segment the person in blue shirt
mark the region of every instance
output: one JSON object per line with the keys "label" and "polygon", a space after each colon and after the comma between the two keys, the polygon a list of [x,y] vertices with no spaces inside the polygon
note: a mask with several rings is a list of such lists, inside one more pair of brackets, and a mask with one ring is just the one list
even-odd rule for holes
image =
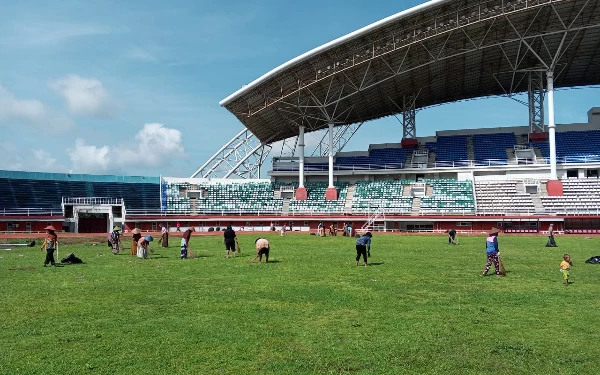
{"label": "person in blue shirt", "polygon": [[372,234],[369,232],[367,232],[356,241],[356,250],[357,254],[356,259],[356,265],[357,267],[362,254],[364,261],[364,267],[368,266],[368,261],[367,254],[371,255],[370,254],[370,250]]}
{"label": "person in blue shirt", "polygon": [[492,264],[494,264],[496,276],[500,277],[502,275],[499,268],[499,256],[498,239],[497,237],[500,230],[496,228],[492,228],[486,240],[486,247],[487,263],[485,267],[482,275],[486,276]]}

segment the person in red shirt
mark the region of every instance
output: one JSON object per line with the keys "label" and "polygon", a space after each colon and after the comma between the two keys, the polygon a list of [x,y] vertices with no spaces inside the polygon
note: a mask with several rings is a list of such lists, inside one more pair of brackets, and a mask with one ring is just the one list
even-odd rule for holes
{"label": "person in red shirt", "polygon": [[51,225],[44,228],[46,231],[46,237],[40,249],[42,250],[46,249],[46,257],[44,263],[44,268],[49,264],[53,266],[56,265],[54,257],[54,253],[58,245],[57,236],[55,233],[55,228]]}

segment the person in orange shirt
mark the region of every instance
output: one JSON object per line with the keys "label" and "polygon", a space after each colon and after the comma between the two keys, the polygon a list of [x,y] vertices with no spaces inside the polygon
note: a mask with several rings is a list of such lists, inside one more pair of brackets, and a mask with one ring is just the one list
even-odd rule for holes
{"label": "person in orange shirt", "polygon": [[40,249],[42,250],[46,249],[46,257],[44,263],[44,268],[49,264],[53,266],[56,265],[54,257],[54,253],[58,246],[57,236],[55,233],[55,228],[51,225],[44,228],[47,234],[43,243]]}
{"label": "person in orange shirt", "polygon": [[572,264],[571,258],[569,254],[564,254],[563,259],[563,260],[560,265],[560,271],[562,274],[564,284],[566,285],[570,284],[568,280],[570,275],[569,275]]}

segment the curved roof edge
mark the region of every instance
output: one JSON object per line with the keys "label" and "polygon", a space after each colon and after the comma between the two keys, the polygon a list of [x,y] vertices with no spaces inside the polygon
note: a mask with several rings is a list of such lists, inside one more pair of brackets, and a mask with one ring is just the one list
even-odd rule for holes
{"label": "curved roof edge", "polygon": [[431,0],[427,2],[408,9],[387,17],[322,45],[294,58],[283,64],[275,68],[253,81],[249,84],[244,86],[219,102],[219,105],[224,106],[230,103],[237,98],[247,92],[279,73],[301,62],[322,52],[367,33],[380,27],[423,10],[427,8],[454,0]]}

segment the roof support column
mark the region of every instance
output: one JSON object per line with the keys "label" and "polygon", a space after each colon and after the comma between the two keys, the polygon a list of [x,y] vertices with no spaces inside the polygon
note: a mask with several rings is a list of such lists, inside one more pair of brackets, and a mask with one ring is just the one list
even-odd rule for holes
{"label": "roof support column", "polygon": [[528,96],[529,118],[529,123],[530,133],[542,133],[545,131],[544,126],[544,92],[543,71],[530,71],[528,74]]}
{"label": "roof support column", "polygon": [[554,105],[553,71],[549,70],[547,73],[547,85],[548,107],[549,122],[548,126],[549,134],[550,160],[550,166],[551,172],[550,178],[547,183],[548,196],[563,196],[563,191],[562,182],[557,179],[556,160],[555,126]]}
{"label": "roof support column", "polygon": [[329,184],[326,190],[326,200],[337,200],[337,191],[334,186],[333,177],[333,151],[334,153],[333,132],[334,124],[330,122],[329,125],[329,166],[328,170],[329,178]]}
{"label": "roof support column", "polygon": [[307,200],[307,191],[304,185],[304,156],[305,148],[304,136],[305,126],[299,126],[298,146],[299,150],[299,186],[296,190],[295,199],[298,200]]}
{"label": "roof support column", "polygon": [[403,96],[402,109],[402,113],[403,119],[402,123],[403,127],[403,137],[401,141],[402,148],[418,148],[418,141],[416,137],[416,103],[417,95],[414,94],[409,96]]}

